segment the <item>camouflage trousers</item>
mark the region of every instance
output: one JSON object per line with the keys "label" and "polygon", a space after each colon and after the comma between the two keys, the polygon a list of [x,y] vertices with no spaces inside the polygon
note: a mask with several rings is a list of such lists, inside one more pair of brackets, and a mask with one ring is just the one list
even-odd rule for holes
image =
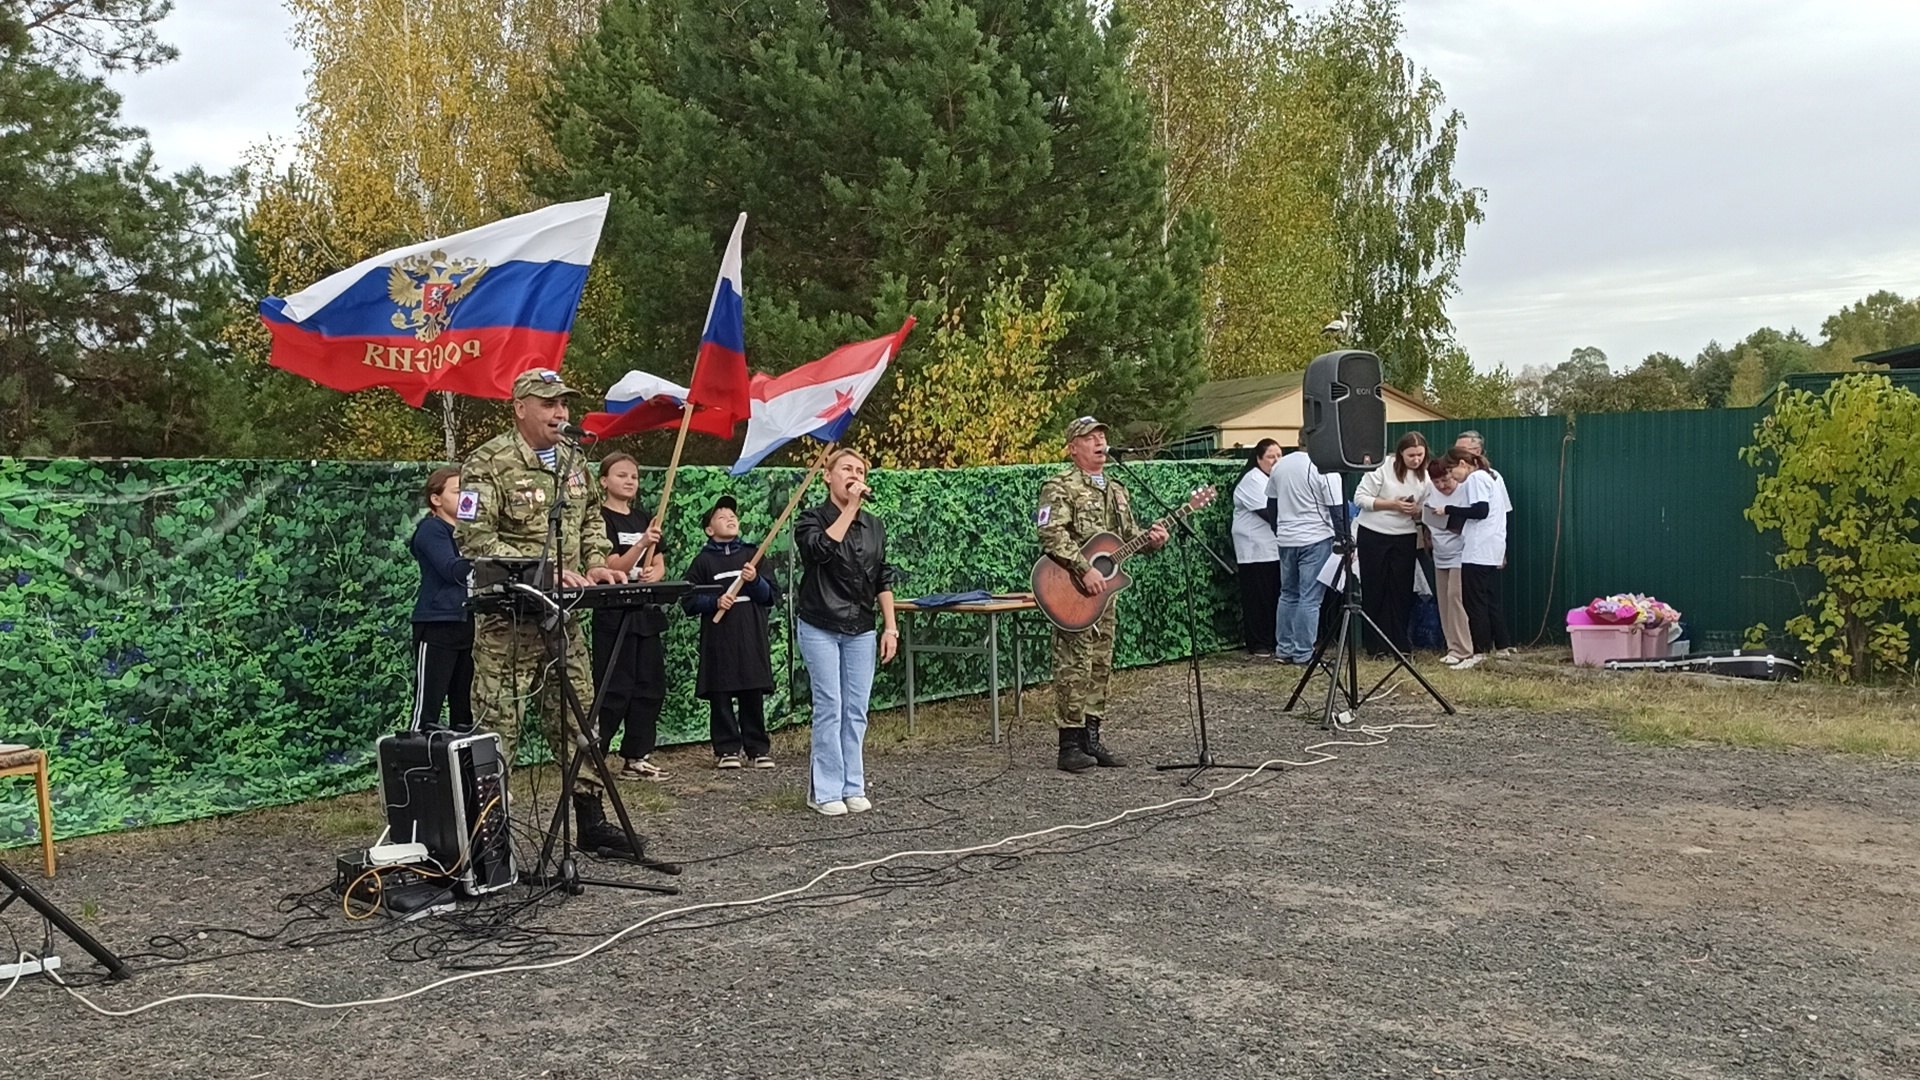
{"label": "camouflage trousers", "polygon": [[1053,683],[1056,697],[1057,725],[1062,728],[1080,728],[1085,726],[1087,716],[1105,719],[1114,648],[1113,615],[1109,610],[1091,629],[1074,633],[1053,628]]}
{"label": "camouflage trousers", "polygon": [[[564,737],[567,754],[577,753],[578,726],[573,712],[564,705],[559,671],[550,668],[538,621],[529,617],[515,620],[502,614],[477,617],[474,635],[472,701],[476,728],[500,735],[505,761],[514,762],[527,705],[535,706],[543,735],[558,755]],[[566,621],[566,671],[584,709],[591,707],[594,692],[584,618],[576,614]],[[603,785],[595,771],[583,761],[575,788],[581,794],[600,795]]]}

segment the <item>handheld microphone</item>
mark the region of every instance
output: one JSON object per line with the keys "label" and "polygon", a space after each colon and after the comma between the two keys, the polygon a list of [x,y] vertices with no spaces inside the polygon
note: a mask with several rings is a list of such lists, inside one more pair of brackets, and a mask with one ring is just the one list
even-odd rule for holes
{"label": "handheld microphone", "polygon": [[581,444],[590,444],[598,441],[597,436],[570,422],[562,422],[556,430],[561,437],[570,441]]}
{"label": "handheld microphone", "polygon": [[1127,455],[1138,455],[1149,452],[1146,448],[1121,446],[1108,446],[1104,452],[1105,456],[1118,460]]}

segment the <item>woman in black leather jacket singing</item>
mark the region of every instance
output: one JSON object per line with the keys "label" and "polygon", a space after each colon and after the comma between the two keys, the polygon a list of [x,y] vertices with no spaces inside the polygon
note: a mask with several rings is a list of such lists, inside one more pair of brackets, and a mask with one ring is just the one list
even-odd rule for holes
{"label": "woman in black leather jacket singing", "polygon": [[[861,505],[871,492],[866,482],[868,462],[854,450],[839,449],[830,456],[824,469],[830,500],[800,516],[793,535],[804,567],[796,597],[796,635],[812,687],[811,805],[825,816],[837,816],[871,810],[864,773],[864,742],[868,725],[868,706],[877,662],[891,662],[899,645],[890,566],[886,563],[884,525]],[[876,643],[874,627],[876,608],[885,626]]]}

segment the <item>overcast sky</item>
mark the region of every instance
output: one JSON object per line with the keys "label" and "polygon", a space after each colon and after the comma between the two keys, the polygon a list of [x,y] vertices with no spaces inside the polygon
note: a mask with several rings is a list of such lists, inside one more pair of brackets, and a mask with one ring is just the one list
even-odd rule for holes
{"label": "overcast sky", "polygon": [[[1599,346],[1619,369],[1656,350],[1691,358],[1710,338],[1731,343],[1761,326],[1798,327],[1815,338],[1821,318],[1876,289],[1920,293],[1920,215],[1913,177],[1920,174],[1920,109],[1914,108],[1910,74],[1920,50],[1920,2],[1912,0],[1405,0],[1407,53],[1436,77],[1468,122],[1455,176],[1487,191],[1486,222],[1469,237],[1460,293],[1451,308],[1460,339],[1481,367],[1558,363],[1576,347]],[[305,88],[304,59],[288,42],[289,17],[273,0],[181,0],[161,31],[181,52],[176,64],[118,80],[128,119],[146,128],[165,167],[235,165],[254,143],[292,137]]]}

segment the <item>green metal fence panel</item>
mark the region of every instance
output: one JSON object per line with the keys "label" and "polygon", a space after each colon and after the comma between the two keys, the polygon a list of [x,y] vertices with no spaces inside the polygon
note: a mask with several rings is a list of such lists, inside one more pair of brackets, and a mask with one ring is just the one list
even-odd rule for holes
{"label": "green metal fence panel", "polygon": [[1420,431],[1437,453],[1448,449],[1462,432],[1478,431],[1484,439],[1486,455],[1507,484],[1515,506],[1508,539],[1509,565],[1503,583],[1508,622],[1516,640],[1524,644],[1536,639],[1545,620],[1548,638],[1565,636],[1561,591],[1555,587],[1554,550],[1560,506],[1560,461],[1568,424],[1564,417],[1511,417],[1503,418],[1396,424],[1388,426],[1390,447],[1409,431]]}
{"label": "green metal fence panel", "polygon": [[1696,648],[1737,648],[1747,628],[1762,621],[1777,629],[1799,604],[1792,584],[1773,567],[1771,543],[1743,515],[1755,495],[1756,474],[1738,456],[1766,411],[1760,408],[1580,416],[1575,420],[1563,597],[1568,608],[1598,595],[1626,591],[1650,593],[1680,609]]}
{"label": "green metal fence panel", "polygon": [[1743,515],[1755,492],[1755,474],[1739,457],[1766,408],[1457,420],[1436,424],[1390,424],[1390,444],[1407,431],[1420,430],[1438,450],[1447,448],[1462,431],[1481,432],[1489,458],[1507,482],[1515,507],[1510,526],[1505,596],[1510,627],[1521,643],[1565,640],[1564,612],[1597,596],[1628,591],[1652,594],[1680,608],[1696,649],[1737,647],[1749,626],[1763,622],[1777,629],[1799,606],[1795,583],[1773,569],[1771,543]]}
{"label": "green metal fence panel", "polygon": [[1833,382],[1848,375],[1869,374],[1884,376],[1897,386],[1920,394],[1920,369],[1892,369],[1888,370],[1871,370],[1804,373],[1789,375],[1782,379],[1781,385],[1789,389],[1806,391],[1816,395],[1823,394]]}

